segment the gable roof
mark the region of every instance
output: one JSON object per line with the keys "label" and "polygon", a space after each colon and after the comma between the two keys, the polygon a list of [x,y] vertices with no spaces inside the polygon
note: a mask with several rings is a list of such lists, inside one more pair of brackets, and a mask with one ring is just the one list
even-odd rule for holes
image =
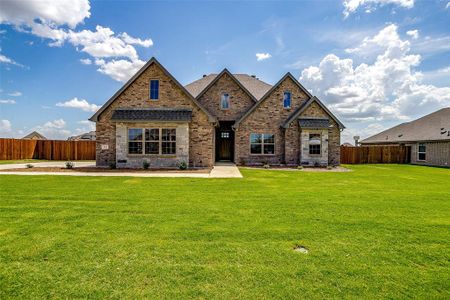
{"label": "gable roof", "polygon": [[143,109],[132,108],[128,109],[118,109],[114,110],[111,121],[119,121],[123,122],[136,121],[170,121],[177,122],[181,121],[190,122],[192,118],[192,110],[188,109],[182,109],[152,108],[145,108]]}
{"label": "gable roof", "polygon": [[273,86],[268,90],[267,91],[262,98],[245,113],[241,118],[237,120],[233,126],[235,128],[245,119],[266,99],[267,99],[270,94],[287,78],[290,78],[304,93],[310,97],[312,97],[311,93],[300,84],[290,72],[288,72]]}
{"label": "gable roof", "polygon": [[333,115],[326,106],[315,96],[311,98],[292,113],[284,123],[282,126],[284,128],[288,128],[290,123],[293,121],[302,113],[313,103],[317,103],[333,120],[337,123],[340,129],[344,129],[345,127],[337,118],[334,114]]}
{"label": "gable roof", "polygon": [[247,93],[254,102],[257,102],[271,87],[271,85],[260,80],[255,77],[245,74],[233,74],[225,68],[221,73],[217,74],[210,74],[185,86],[188,91],[195,97],[198,99],[200,97],[216,82],[226,73]]}
{"label": "gable roof", "polygon": [[186,90],[184,86],[179,83],[153,56],[144,66],[123,85],[93,116],[88,120],[97,122],[99,115],[115,101],[134,81],[146,70],[153,64],[156,64],[164,73],[167,76],[189,97],[191,101],[193,101],[195,105],[201,109],[208,117],[210,122],[217,122],[217,119],[206,110],[190,93]]}
{"label": "gable roof", "polygon": [[403,123],[381,132],[361,141],[361,144],[392,143],[423,141],[450,141],[450,107],[444,108],[432,113],[410,122]]}
{"label": "gable roof", "polygon": [[47,138],[38,132],[36,131],[34,131],[30,133],[22,138],[23,139],[29,139],[36,138],[42,140],[47,140]]}

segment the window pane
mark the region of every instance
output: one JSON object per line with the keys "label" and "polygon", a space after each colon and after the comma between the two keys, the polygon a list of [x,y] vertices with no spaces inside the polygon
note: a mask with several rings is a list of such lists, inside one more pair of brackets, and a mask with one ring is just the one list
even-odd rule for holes
{"label": "window pane", "polygon": [[251,153],[254,154],[261,154],[262,152],[262,145],[260,144],[251,144]]}
{"label": "window pane", "polygon": [[146,142],[145,145],[145,153],[148,154],[159,154],[159,142]]}
{"label": "window pane", "polygon": [[140,142],[142,139],[142,129],[129,129],[128,132],[128,137],[129,141],[135,141],[139,140]]}
{"label": "window pane", "polygon": [[273,145],[274,141],[274,135],[272,134],[264,134],[264,143],[272,143]]}
{"label": "window pane", "polygon": [[162,142],[162,154],[175,154],[176,152],[176,143],[174,142]]}
{"label": "window pane", "polygon": [[264,154],[274,154],[274,144],[265,144],[264,147]]}
{"label": "window pane", "polygon": [[319,145],[309,145],[309,154],[320,154],[321,146]]}
{"label": "window pane", "polygon": [[176,129],[162,129],[162,141],[176,141]]}
{"label": "window pane", "polygon": [[224,109],[228,109],[229,107],[229,94],[225,93],[226,94],[222,94],[221,101],[221,108]]}
{"label": "window pane", "polygon": [[159,81],[157,80],[151,80],[150,83],[150,99],[158,99],[159,97]]}
{"label": "window pane", "polygon": [[285,92],[284,95],[283,100],[284,106],[285,108],[289,108],[291,105],[291,93],[289,92]]}
{"label": "window pane", "polygon": [[418,159],[421,160],[425,160],[426,156],[426,154],[424,153],[419,153],[418,155]]}
{"label": "window pane", "polygon": [[129,154],[142,154],[142,142],[129,142],[129,146],[128,150]]}
{"label": "window pane", "polygon": [[419,144],[419,148],[418,152],[426,152],[426,145],[424,144]]}
{"label": "window pane", "polygon": [[148,141],[159,141],[159,129],[145,129],[145,140]]}
{"label": "window pane", "polygon": [[262,135],[260,134],[256,134],[252,133],[250,137],[250,143],[261,143],[262,141]]}

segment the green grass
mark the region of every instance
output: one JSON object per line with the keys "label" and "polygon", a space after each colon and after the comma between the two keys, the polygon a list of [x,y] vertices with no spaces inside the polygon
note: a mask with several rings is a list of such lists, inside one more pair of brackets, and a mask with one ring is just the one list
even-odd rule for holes
{"label": "green grass", "polygon": [[9,164],[14,164],[31,163],[46,162],[49,160],[32,159],[23,159],[21,160],[0,160],[0,165]]}
{"label": "green grass", "polygon": [[[250,298],[254,299],[277,298],[450,298],[450,170],[406,165],[350,166],[353,172],[341,173],[310,173],[294,171],[241,170],[245,179],[132,178],[120,177],[0,176],[0,298],[182,298]],[[291,251],[297,243],[310,249],[309,255]]]}

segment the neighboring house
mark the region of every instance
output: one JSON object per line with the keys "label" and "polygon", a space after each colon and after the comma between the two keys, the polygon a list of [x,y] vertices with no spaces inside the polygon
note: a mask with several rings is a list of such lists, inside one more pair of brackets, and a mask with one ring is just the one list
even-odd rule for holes
{"label": "neighboring house", "polygon": [[372,145],[386,145],[390,144],[403,145],[411,147],[411,163],[415,164],[437,166],[450,166],[450,107],[444,108],[435,112],[413,121],[401,124],[370,137],[361,141],[361,145],[369,146]]}
{"label": "neighboring house", "polygon": [[36,131],[34,131],[29,134],[23,137],[22,139],[41,140],[47,140],[47,138],[41,134]]}
{"label": "neighboring house", "polygon": [[81,134],[76,136],[72,136],[67,139],[70,141],[95,141],[96,139],[96,135],[95,131],[89,131],[91,132]]}
{"label": "neighboring house", "polygon": [[96,122],[97,158],[97,166],[106,166],[114,164],[118,167],[142,167],[144,160],[150,162],[150,167],[176,167],[182,161],[187,162],[190,167],[212,167],[216,161],[231,161],[241,165],[258,165],[267,163],[277,165],[338,165],[340,157],[340,133],[344,126],[324,105],[320,100],[312,95],[288,72],[274,87],[253,76],[242,74],[232,74],[225,68],[221,73],[206,75],[191,84],[183,86],[153,57],[115,94],[89,119]]}

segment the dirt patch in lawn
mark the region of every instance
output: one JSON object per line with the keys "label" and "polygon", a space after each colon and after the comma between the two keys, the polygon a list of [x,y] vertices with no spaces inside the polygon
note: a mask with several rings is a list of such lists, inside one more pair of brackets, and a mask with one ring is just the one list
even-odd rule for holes
{"label": "dirt patch in lawn", "polygon": [[59,167],[35,167],[31,168],[24,168],[6,169],[0,170],[0,172],[61,172],[94,173],[99,172],[106,173],[104,172],[113,173],[175,173],[203,173],[208,174],[212,170],[209,168],[199,168],[183,170],[175,169],[146,169],[148,170],[140,169],[131,169],[127,168],[115,169],[102,168],[92,167],[77,167],[70,169]]}

